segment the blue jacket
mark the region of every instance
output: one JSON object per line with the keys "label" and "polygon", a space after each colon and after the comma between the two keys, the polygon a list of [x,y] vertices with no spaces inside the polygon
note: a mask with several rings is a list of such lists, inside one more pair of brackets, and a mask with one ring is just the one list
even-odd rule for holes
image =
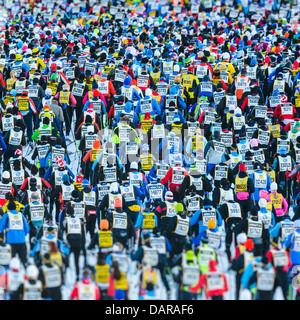
{"label": "blue jacket", "polygon": [[[132,122],[136,128],[137,126],[138,128],[139,121],[140,121],[138,116],[134,111],[133,116],[133,118]],[[115,126],[119,123],[121,115],[122,115],[122,114],[121,110],[117,115],[115,115],[116,122],[114,123],[114,127]],[[130,109],[126,109],[126,105],[125,107],[125,108],[124,112],[129,114],[132,110]],[[129,102],[125,103],[127,104]]]}
{"label": "blue jacket", "polygon": [[140,101],[138,102],[135,110],[135,112],[138,116],[138,114],[142,115],[145,114],[141,112],[141,101],[150,100],[151,98],[152,106],[152,110],[153,111],[149,112],[152,116],[155,116],[156,114],[160,115],[161,114],[161,110],[159,106],[157,101],[154,98],[146,97],[142,100],[138,100]]}
{"label": "blue jacket", "polygon": [[[60,252],[66,254],[64,255],[69,255],[70,251],[70,248],[66,247],[63,242],[59,239],[58,239],[56,244]],[[38,240],[38,241],[32,250],[31,249],[30,256],[33,257],[34,257],[36,253],[38,253],[40,251],[41,245],[41,239]]]}
{"label": "blue jacket", "polygon": [[269,229],[270,235],[270,237],[273,238],[277,238],[280,234],[281,229],[282,225],[281,222],[293,222],[289,219],[287,218],[283,220],[282,221],[277,223],[270,231]]}
{"label": "blue jacket", "polygon": [[[290,256],[291,261],[293,265],[299,265],[300,263],[300,251],[298,252],[293,250],[295,243],[295,237],[294,233],[291,233],[287,238],[284,243],[284,247],[288,250],[289,250]],[[295,229],[295,233],[296,232],[300,234],[300,229]]]}
{"label": "blue jacket", "polygon": [[[53,173],[52,170],[52,163],[49,168],[47,170],[44,176],[44,179],[49,182],[50,181],[50,177],[51,177]],[[73,172],[71,170],[68,165],[65,165],[65,166],[72,178],[73,180],[75,177],[75,176]]]}
{"label": "blue jacket", "polygon": [[[182,98],[178,96],[178,99],[177,100],[179,105],[182,109],[186,109],[186,104]],[[161,111],[164,107],[165,101],[165,98],[163,98],[161,103],[160,105]]]}
{"label": "blue jacket", "polygon": [[[143,214],[140,212],[138,216],[137,220],[134,227],[137,228],[142,228],[143,222]],[[157,220],[157,216],[155,215],[154,215],[155,222],[155,226],[156,228],[158,224]],[[146,214],[150,214],[153,212],[143,212]]]}
{"label": "blue jacket", "polygon": [[[135,88],[132,89],[132,94],[131,99],[128,100],[141,100],[141,98],[139,94]],[[132,87],[129,85],[123,85],[123,87],[128,89],[128,88]],[[121,89],[122,91],[122,88]]]}
{"label": "blue jacket", "polygon": [[[192,217],[189,217],[190,222],[190,226],[192,226],[196,224],[198,221],[199,227],[199,234],[207,229],[207,227],[205,226],[203,226],[203,222],[201,219],[199,222],[199,218],[202,212],[202,210],[197,210],[193,215]],[[216,209],[215,208],[217,215],[217,227],[220,227],[222,224],[222,218],[218,210]],[[211,206],[204,206],[203,209],[213,208]]]}
{"label": "blue jacket", "polygon": [[[102,156],[103,152],[101,152],[97,157],[95,161],[93,163],[92,167],[92,171],[94,171]],[[121,162],[118,156],[119,155],[116,155],[116,159],[119,169],[123,169],[121,168],[123,167]]]}
{"label": "blue jacket", "polygon": [[[251,262],[246,268],[244,272],[243,273],[241,280],[241,283],[244,288],[252,289],[256,287],[256,282],[255,282],[250,285],[249,286],[249,282],[254,273],[253,266],[253,265]],[[254,261],[259,262],[261,262],[262,258],[260,257],[255,257]],[[271,268],[273,267],[272,264],[268,263],[270,269]]]}
{"label": "blue jacket", "polygon": [[[202,237],[206,237],[207,235],[206,230],[208,230],[208,228],[206,227],[202,227],[202,231],[200,232],[199,233],[197,237],[193,237],[192,239],[192,243],[196,246],[199,246],[201,241]],[[211,229],[210,231],[215,233],[219,231],[218,226],[217,228],[217,225],[215,229]],[[222,241],[220,237],[220,244],[219,249],[220,249],[222,245]]]}
{"label": "blue jacket", "polygon": [[[8,213],[5,213],[2,218],[0,222],[0,232],[3,232],[7,227],[7,231],[6,235],[7,239],[6,242],[9,244],[13,244],[26,243],[25,237],[29,232],[29,226],[26,219],[24,215],[22,215],[23,221],[23,226],[22,230],[10,230],[10,223]],[[14,210],[9,211],[13,214],[17,215],[19,213],[15,210]]]}
{"label": "blue jacket", "polygon": [[[177,114],[178,114],[180,118],[180,122],[183,123],[185,123],[185,119],[181,111],[179,110],[177,110]],[[162,116],[163,123],[167,124],[166,123],[166,115],[164,110]]]}
{"label": "blue jacket", "polygon": [[0,139],[1,147],[3,150],[4,153],[7,149],[7,147],[2,136],[2,132],[0,130]]}
{"label": "blue jacket", "polygon": [[[256,188],[255,185],[255,176],[253,172],[252,174],[250,174],[249,178],[253,181],[254,189],[255,190],[253,194],[252,195],[252,199],[255,199],[253,200],[258,201],[260,198],[259,194],[260,190],[265,190],[269,192],[270,192],[270,189],[272,181],[269,175],[267,175],[267,187],[265,188]],[[264,172],[261,170],[257,170],[256,173],[261,174]]]}

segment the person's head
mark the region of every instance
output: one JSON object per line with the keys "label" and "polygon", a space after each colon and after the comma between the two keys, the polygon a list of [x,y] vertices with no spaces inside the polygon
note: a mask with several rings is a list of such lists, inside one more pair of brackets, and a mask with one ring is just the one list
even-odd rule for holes
{"label": "person's head", "polygon": [[173,201],[173,192],[171,191],[167,191],[165,194],[165,200],[168,201]]}
{"label": "person's head", "polygon": [[252,239],[250,238],[246,240],[244,245],[246,250],[250,252],[254,249],[254,243]]}
{"label": "person's head", "polygon": [[207,245],[209,241],[207,236],[206,235],[202,237],[201,238],[201,246]]}
{"label": "person's head", "polygon": [[196,189],[195,185],[191,185],[189,188],[189,192],[191,196],[192,194],[192,196],[196,194]]}
{"label": "person's head", "polygon": [[33,176],[37,175],[39,171],[37,167],[33,164],[30,169],[31,173]]}
{"label": "person's head", "polygon": [[59,252],[59,250],[55,242],[53,241],[48,241],[49,249],[49,254],[51,255],[53,252],[54,254]]}
{"label": "person's head", "polygon": [[133,161],[130,165],[130,170],[138,170],[138,163],[134,161],[134,163]]}
{"label": "person's head", "polygon": [[214,230],[216,227],[216,221],[214,219],[210,219],[212,220],[209,220],[207,224],[207,228],[210,230]]}
{"label": "person's head", "polygon": [[270,188],[271,192],[273,192],[277,191],[277,189],[278,187],[276,182],[272,182]]}
{"label": "person's head", "polygon": [[218,262],[215,260],[210,260],[209,263],[209,269],[211,270],[215,270],[217,268]]}
{"label": "person's head", "polygon": [[261,208],[259,209],[264,208],[267,206],[267,200],[263,198],[260,198],[258,202],[258,206]]}
{"label": "person's head", "polygon": [[39,199],[39,194],[37,192],[33,192],[31,195],[31,201],[33,202],[37,202],[40,198]]}
{"label": "person's head", "polygon": [[7,204],[7,208],[9,211],[16,210],[16,206],[15,202],[11,201]]}
{"label": "person's head", "polygon": [[2,181],[4,182],[8,182],[10,179],[10,172],[8,171],[4,171],[2,175]]}
{"label": "person's head", "polygon": [[43,263],[49,265],[53,265],[53,262],[51,261],[50,254],[48,253],[44,253],[46,254],[42,255],[42,259]]}
{"label": "person's head", "polygon": [[246,170],[246,168],[245,163],[244,165],[243,163],[239,165],[239,172],[245,172]]}
{"label": "person's head", "polygon": [[151,245],[151,239],[149,234],[147,232],[142,238],[142,243],[145,244],[152,246]]}
{"label": "person's head", "polygon": [[13,257],[10,261],[9,266],[10,270],[15,271],[19,271],[21,266],[20,260],[16,257]]}
{"label": "person's head", "polygon": [[38,268],[34,265],[29,265],[26,270],[27,278],[28,276],[29,280],[37,280],[39,273]]}
{"label": "person's head", "polygon": [[178,215],[183,215],[184,213],[184,208],[182,204],[183,203],[178,202],[175,207],[175,209]]}
{"label": "person's head", "polygon": [[79,191],[76,189],[72,191],[71,195],[73,199],[78,199],[79,197]]}
{"label": "person's head", "polygon": [[109,223],[107,219],[103,219],[100,221],[100,225],[99,226],[101,230],[108,230],[109,228]]}
{"label": "person's head", "polygon": [[257,217],[258,215],[258,208],[256,207],[252,207],[250,211],[250,217]]}
{"label": "person's head", "polygon": [[74,217],[74,208],[72,206],[68,206],[66,211],[66,215],[72,217]]}
{"label": "person's head", "polygon": [[56,138],[55,142],[56,146],[61,146],[62,145],[62,141],[61,137],[56,137]]}
{"label": "person's head", "polygon": [[203,205],[204,206],[211,206],[212,205],[212,201],[210,199],[206,198],[205,200],[204,198]]}
{"label": "person's head", "polygon": [[247,242],[247,237],[246,233],[243,232],[237,235],[237,242],[240,244],[245,244],[246,240]]}
{"label": "person's head", "polygon": [[114,202],[114,206],[116,210],[122,210],[122,200],[120,198],[116,198]]}
{"label": "person's head", "polygon": [[112,264],[112,275],[115,280],[120,280],[121,276],[121,273],[119,269],[119,263],[117,261],[113,261]]}
{"label": "person's head", "polygon": [[49,126],[50,122],[50,119],[48,117],[44,117],[42,123],[43,121],[43,125],[45,125]]}
{"label": "person's head", "polygon": [[62,182],[65,183],[69,183],[70,182],[70,178],[68,174],[64,174],[62,177]]}
{"label": "person's head", "polygon": [[223,188],[229,186],[229,183],[228,179],[224,178],[222,178],[220,182],[221,187]]}
{"label": "person's head", "polygon": [[90,269],[86,268],[85,268],[82,273],[82,279],[91,280],[92,274]]}
{"label": "person's head", "polygon": [[21,128],[23,123],[21,119],[17,119],[17,121],[15,121],[15,127]]}

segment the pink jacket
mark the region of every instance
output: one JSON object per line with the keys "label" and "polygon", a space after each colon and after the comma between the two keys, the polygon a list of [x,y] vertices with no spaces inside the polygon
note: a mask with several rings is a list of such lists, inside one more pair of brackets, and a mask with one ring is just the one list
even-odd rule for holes
{"label": "pink jacket", "polygon": [[[104,103],[106,108],[107,108],[107,104],[104,96],[101,92],[99,92],[99,96],[100,98]],[[88,94],[90,93],[88,92],[87,92],[83,100],[83,105],[85,105],[85,104],[89,99]]]}
{"label": "pink jacket", "polygon": [[[288,204],[285,198],[282,195],[282,204],[283,208],[275,208],[276,214],[276,216],[281,216],[285,214],[287,212],[288,208]],[[270,194],[267,197],[267,201],[271,203]],[[273,192],[270,193],[272,194],[274,194],[274,190]]]}
{"label": "pink jacket", "polygon": [[[72,106],[76,106],[77,102],[73,94],[71,92],[70,95],[70,99]],[[55,96],[56,99],[59,100],[59,91]]]}

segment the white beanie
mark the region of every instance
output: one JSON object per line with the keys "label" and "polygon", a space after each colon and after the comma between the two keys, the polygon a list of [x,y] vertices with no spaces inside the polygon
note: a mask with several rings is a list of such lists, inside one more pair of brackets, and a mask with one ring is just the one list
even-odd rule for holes
{"label": "white beanie", "polygon": [[238,107],[237,107],[234,112],[235,116],[237,114],[242,114],[242,110]]}
{"label": "white beanie", "polygon": [[270,189],[272,190],[270,191],[277,191],[277,183],[276,182],[272,182],[271,185]]}
{"label": "white beanie", "polygon": [[52,90],[49,88],[48,87],[45,91],[45,94],[48,95],[52,95]]}
{"label": "white beanie", "polygon": [[245,243],[247,239],[247,235],[243,232],[243,233],[238,234],[237,239],[238,242],[241,243]]}
{"label": "white beanie", "polygon": [[261,198],[258,203],[259,207],[261,208],[265,208],[267,205],[267,200],[263,198]]}
{"label": "white beanie", "polygon": [[173,200],[173,193],[171,191],[167,191],[165,195],[165,200]]}

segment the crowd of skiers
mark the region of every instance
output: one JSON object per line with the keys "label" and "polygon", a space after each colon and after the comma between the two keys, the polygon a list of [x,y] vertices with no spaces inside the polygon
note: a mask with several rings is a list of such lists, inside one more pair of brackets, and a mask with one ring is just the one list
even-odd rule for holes
{"label": "crowd of skiers", "polygon": [[[90,300],[165,299],[191,300],[204,299],[218,300],[229,299],[268,300],[277,299],[278,286],[285,300],[300,300],[300,218],[299,213],[300,189],[300,3],[296,0],[100,0],[19,0],[5,0],[0,2],[0,163],[0,298],[4,300],[58,300],[67,299]],[[135,293],[134,277],[138,277],[138,294]],[[228,277],[234,273],[234,282]]]}

